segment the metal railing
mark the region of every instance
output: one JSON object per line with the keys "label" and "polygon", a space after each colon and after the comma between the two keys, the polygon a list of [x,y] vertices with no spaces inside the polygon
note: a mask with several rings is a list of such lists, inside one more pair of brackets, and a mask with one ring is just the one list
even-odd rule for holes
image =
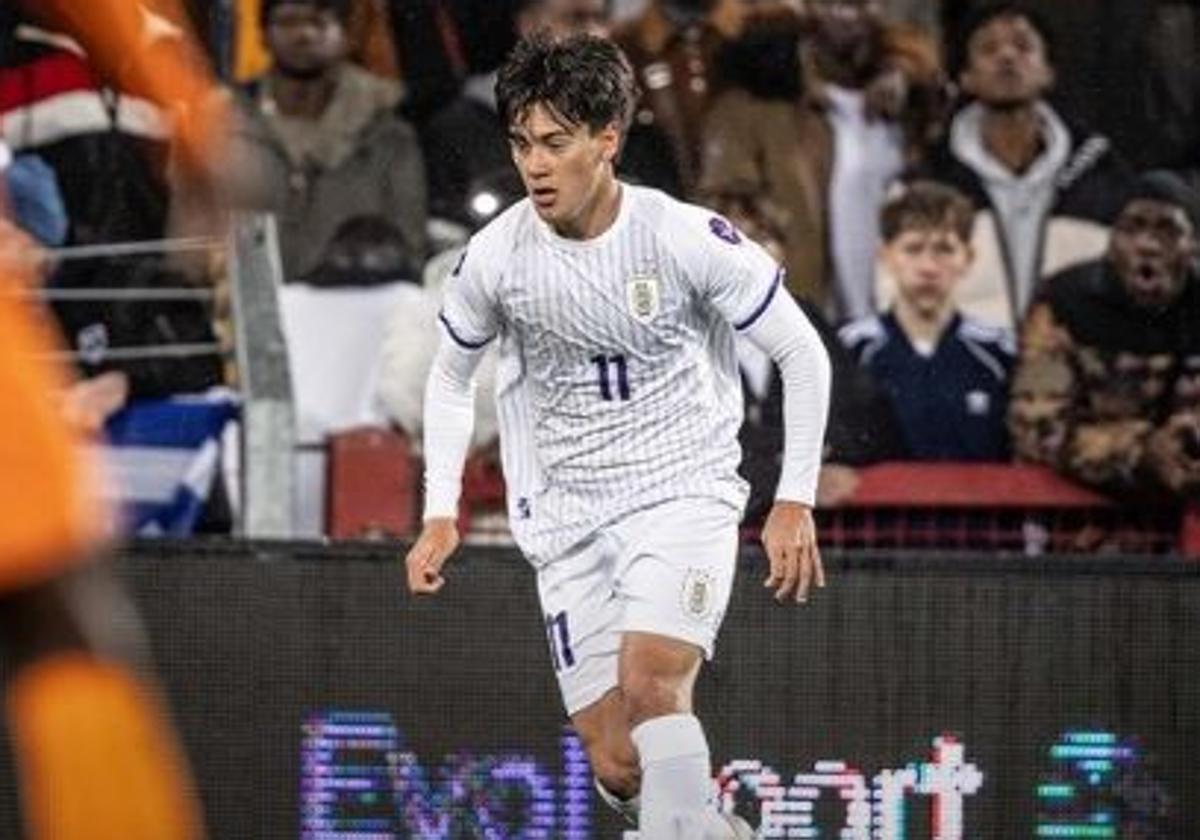
{"label": "metal railing", "polygon": [[[76,261],[164,256],[219,251],[226,251],[234,360],[241,404],[238,510],[235,520],[235,533],[248,538],[293,538],[295,416],[291,378],[276,292],[283,279],[274,217],[264,214],[237,214],[226,237],[196,237],[63,247],[37,254],[56,267]],[[212,286],[97,285],[49,286],[5,292],[34,298],[61,309],[82,304],[127,304],[192,302],[215,306],[219,296]],[[208,356],[226,358],[227,352],[219,341],[179,341],[167,343],[112,345],[106,339],[99,347],[88,347],[86,340],[57,354],[63,361],[91,365],[185,359]]]}

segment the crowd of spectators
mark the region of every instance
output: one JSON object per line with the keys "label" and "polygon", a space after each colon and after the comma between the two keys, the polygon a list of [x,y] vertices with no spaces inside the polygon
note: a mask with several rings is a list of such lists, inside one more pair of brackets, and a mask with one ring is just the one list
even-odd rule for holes
{"label": "crowd of spectators", "polygon": [[[837,372],[822,502],[835,504],[852,486],[839,471],[887,459],[1040,463],[1105,492],[1174,501],[1200,496],[1200,200],[1196,196],[1200,71],[1170,59],[1200,49],[1200,15],[1194,5],[1162,0],[1101,4],[823,0],[238,0],[233,31],[221,39],[200,3],[189,21],[164,21],[164,26],[199,26],[227,73],[232,128],[207,190],[227,207],[275,214],[285,289],[376,293],[369,326],[321,324],[321,317],[356,307],[297,292],[283,306],[305,342],[327,341],[325,360],[338,357],[338,335],[353,343],[356,370],[339,384],[357,408],[313,428],[321,436],[357,421],[390,423],[415,437],[440,281],[468,236],[522,195],[493,95],[495,69],[514,39],[536,30],[609,36],[624,48],[643,93],[619,165],[621,176],[714,207],[778,255],[796,294],[828,342]],[[0,158],[17,217],[48,247],[159,239],[195,225],[195,187],[176,178],[171,116],[91,71],[81,45],[6,11],[0,18]],[[129,362],[105,354],[112,347],[213,341],[212,312],[191,303],[125,300],[55,308],[84,375],[119,374],[131,398],[201,390],[224,379],[219,357]],[[746,471],[760,495],[770,485],[778,429],[778,385],[768,364],[744,350]],[[64,260],[50,287],[113,289],[195,285],[196,277],[164,257]],[[1126,23],[1133,38],[1104,34],[1125,74],[1106,90],[1089,45],[1099,26]],[[492,426],[474,442],[486,458]]]}

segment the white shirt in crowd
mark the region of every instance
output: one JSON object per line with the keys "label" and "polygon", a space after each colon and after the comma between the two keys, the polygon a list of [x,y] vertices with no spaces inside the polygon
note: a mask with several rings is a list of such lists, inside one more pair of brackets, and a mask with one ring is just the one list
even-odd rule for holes
{"label": "white shirt in crowd", "polygon": [[985,149],[982,138],[983,105],[973,103],[962,110],[952,123],[950,141],[952,152],[978,174],[996,211],[996,217],[1011,274],[1011,292],[1014,312],[1019,316],[1026,311],[1039,277],[1039,260],[1043,242],[1043,229],[1057,197],[1057,176],[1072,154],[1070,131],[1060,117],[1046,103],[1039,103],[1036,109],[1046,147],[1035,161],[1022,173],[1015,173]]}
{"label": "white shirt in crowd", "polygon": [[883,206],[888,187],[901,172],[904,164],[902,132],[895,122],[867,116],[864,93],[828,84],[825,88],[829,103],[828,113],[834,141],[834,153],[829,199],[831,249],[840,319],[854,320],[876,312],[874,296],[877,247],[880,239],[879,208]]}

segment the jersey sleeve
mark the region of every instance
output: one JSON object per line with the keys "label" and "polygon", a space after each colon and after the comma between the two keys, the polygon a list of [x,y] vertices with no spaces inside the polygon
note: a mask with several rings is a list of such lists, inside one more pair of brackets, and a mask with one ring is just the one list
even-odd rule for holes
{"label": "jersey sleeve", "polygon": [[487,258],[486,249],[471,241],[446,281],[442,306],[437,318],[441,326],[450,339],[465,350],[480,350],[496,336],[500,327],[500,312],[496,291],[496,279],[493,271],[487,267],[493,263]]}
{"label": "jersey sleeve", "polygon": [[719,215],[709,214],[701,235],[702,245],[701,294],[738,331],[749,329],[761,318],[774,298],[783,282],[783,269],[762,247],[747,238],[728,221]]}

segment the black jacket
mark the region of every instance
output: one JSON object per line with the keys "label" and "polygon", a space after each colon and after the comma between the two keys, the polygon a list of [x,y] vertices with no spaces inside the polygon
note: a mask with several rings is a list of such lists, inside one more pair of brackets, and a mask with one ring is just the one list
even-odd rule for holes
{"label": "black jacket", "polygon": [[[1082,265],[1048,279],[1039,298],[1033,304],[1022,331],[1021,352],[1010,401],[1010,425],[1016,454],[1024,459],[1048,464],[1082,481],[1116,493],[1160,489],[1164,463],[1169,462],[1191,476],[1184,491],[1200,494],[1200,277],[1193,273],[1180,297],[1164,310],[1152,310],[1132,302],[1107,260]],[[1156,442],[1153,437],[1161,430],[1170,430]]]}

